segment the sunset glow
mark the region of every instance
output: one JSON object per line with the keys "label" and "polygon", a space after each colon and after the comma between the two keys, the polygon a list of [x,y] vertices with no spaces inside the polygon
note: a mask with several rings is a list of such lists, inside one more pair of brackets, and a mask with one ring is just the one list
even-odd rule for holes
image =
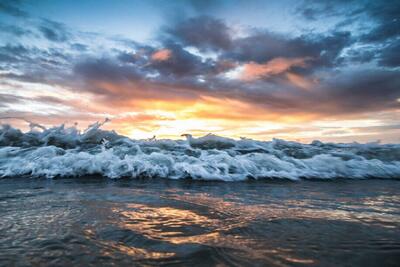
{"label": "sunset glow", "polygon": [[[235,138],[246,137],[263,140],[278,138],[308,142],[315,139],[344,142],[367,142],[380,140],[384,142],[398,142],[400,130],[400,80],[398,56],[399,36],[397,32],[385,32],[383,28],[397,29],[399,19],[391,16],[378,2],[368,6],[357,0],[347,5],[338,4],[331,8],[344,11],[336,14],[321,3],[285,1],[279,4],[256,1],[249,3],[237,1],[231,6],[224,0],[214,4],[200,4],[196,1],[179,1],[169,4],[165,1],[150,1],[152,5],[140,1],[112,3],[104,0],[94,12],[87,12],[90,6],[85,5],[81,7],[61,1],[44,1],[39,8],[29,0],[6,2],[0,6],[2,30],[0,34],[0,121],[28,129],[28,121],[50,126],[62,124],[73,125],[76,121],[81,130],[95,121],[112,120],[103,127],[134,138],[181,138],[180,134],[187,133],[199,136],[211,133]],[[112,17],[113,22],[100,23],[100,14],[126,12],[136,19]],[[284,21],[272,14],[278,12],[293,19]],[[363,10],[363,16],[348,17],[356,10]],[[187,16],[173,16],[179,10],[184,10]],[[154,23],[146,23],[147,16],[155,16]]]}

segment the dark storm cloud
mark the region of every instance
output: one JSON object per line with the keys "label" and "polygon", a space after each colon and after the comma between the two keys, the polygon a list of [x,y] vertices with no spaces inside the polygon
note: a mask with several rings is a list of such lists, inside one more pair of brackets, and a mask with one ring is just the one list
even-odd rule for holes
{"label": "dark storm cloud", "polygon": [[344,116],[369,112],[392,110],[400,108],[400,104],[398,100],[400,97],[400,72],[396,71],[369,69],[367,70],[331,72],[325,79],[321,79],[312,90],[301,90],[295,89],[286,82],[280,79],[260,80],[251,84],[246,84],[235,81],[222,81],[216,82],[208,88],[204,88],[199,92],[223,99],[235,99],[240,101],[271,112],[276,113],[289,115],[294,114],[311,114],[324,117],[335,116]]}
{"label": "dark storm cloud", "polygon": [[[126,101],[146,98],[150,99],[169,98],[179,99],[183,97],[197,98],[203,95],[207,95],[220,98],[235,99],[276,112],[282,112],[286,114],[307,113],[329,116],[350,114],[392,109],[399,107],[398,99],[400,95],[400,75],[398,71],[379,71],[373,70],[335,74],[329,79],[321,80],[319,85],[313,91],[299,91],[277,80],[261,81],[252,84],[248,84],[237,81],[210,78],[206,84],[196,83],[194,74],[184,79],[174,79],[172,75],[183,75],[188,72],[175,68],[173,61],[165,65],[150,66],[157,69],[162,75],[154,79],[145,78],[146,73],[141,67],[134,64],[123,64],[115,58],[88,58],[76,64],[73,70],[74,80],[79,80],[83,82],[76,90],[86,90],[96,94],[105,96],[104,101]],[[37,76],[30,77],[17,77],[18,79],[33,82],[41,78]],[[198,67],[189,68],[192,73],[203,73]],[[193,63],[198,61],[191,61],[188,66]]]}
{"label": "dark storm cloud", "polygon": [[136,81],[140,79],[141,75],[135,67],[124,65],[117,64],[114,60],[107,58],[88,58],[76,64],[73,68],[73,73],[78,76],[85,80],[92,81],[101,81],[114,82],[116,83],[126,81]]}
{"label": "dark storm cloud", "polygon": [[183,76],[205,74],[207,73],[210,66],[206,62],[202,62],[200,57],[192,54],[185,50],[179,45],[171,43],[165,46],[171,53],[168,59],[159,61],[153,60],[149,67],[158,71],[162,74],[168,76],[168,75]]}
{"label": "dark storm cloud", "polygon": [[228,26],[221,20],[212,17],[206,16],[199,16],[201,17],[190,18],[182,22],[181,21],[172,26],[165,29],[165,31],[169,36],[171,38],[185,46],[193,46],[198,48],[201,50],[208,50],[206,49],[218,50],[220,49],[225,50],[229,49],[231,45],[231,41],[230,30]]}
{"label": "dark storm cloud", "polygon": [[165,29],[168,37],[184,46],[192,46],[202,50],[213,50],[221,52],[223,59],[245,62],[251,61],[259,63],[264,63],[272,59],[279,57],[289,58],[302,57],[311,59],[310,67],[319,67],[323,66],[327,67],[334,66],[341,50],[355,41],[349,32],[343,31],[337,31],[326,34],[314,34],[304,35],[297,37],[290,37],[280,34],[274,33],[264,30],[253,30],[248,36],[240,38],[234,38],[231,34],[232,30],[221,20],[205,16],[200,16],[183,21],[173,25]]}
{"label": "dark storm cloud", "polygon": [[352,72],[335,75],[330,79],[323,83],[318,94],[317,102],[324,103],[331,103],[325,106],[329,109],[333,107],[339,112],[348,113],[368,111],[393,109],[394,108],[399,108],[400,104],[397,99],[400,98],[400,71],[378,70],[369,69],[369,70]]}
{"label": "dark storm cloud", "polygon": [[125,40],[124,43],[128,44],[129,47],[135,51],[118,51],[117,56],[118,60],[122,62],[123,63],[142,65],[142,66],[148,64],[149,60],[151,56],[156,50],[154,47],[146,45],[142,45],[135,42],[128,42],[128,40]]}
{"label": "dark storm cloud", "polygon": [[[160,48],[145,47],[134,52],[120,51],[115,54],[110,54],[104,58],[87,58],[78,62],[73,68],[73,75],[74,79],[81,82],[76,88],[80,90],[86,90],[102,96],[102,100],[111,102],[116,101],[128,101],[144,99],[190,99],[199,98],[201,94],[207,94],[213,82],[202,84],[197,80],[197,74],[212,79],[213,75],[232,67],[231,63],[223,61],[219,63],[213,62],[209,60],[202,61],[200,57],[194,55],[183,49],[180,45],[173,43],[169,43]],[[166,58],[161,60],[157,60],[153,58],[154,53],[162,50],[169,51],[170,55]],[[214,88],[218,91],[220,88]]]}
{"label": "dark storm cloud", "polygon": [[[194,86],[191,76],[181,80],[182,69],[175,69],[175,66],[171,66],[169,70],[166,66],[157,65],[153,66],[148,65],[144,66],[137,65],[130,63],[123,63],[122,65],[120,60],[110,55],[108,58],[88,58],[81,61],[74,66],[73,71],[74,82],[70,84],[71,90],[88,91],[100,97],[98,100],[110,105],[129,106],[132,101],[151,100],[161,99],[165,100],[176,99],[193,99],[199,97],[195,90],[199,90]],[[146,74],[153,74],[156,69],[162,74],[155,78],[149,78]],[[167,73],[162,72],[165,66]],[[174,64],[173,60],[170,64]]]}
{"label": "dark storm cloud", "polygon": [[346,115],[369,112],[395,109],[400,107],[400,104],[397,99],[400,98],[400,71],[378,71],[370,70],[354,72],[333,74],[329,79],[322,80],[318,86],[311,91],[293,91],[288,87],[283,84],[280,87],[278,83],[271,84],[265,83],[261,83],[257,86],[242,88],[238,90],[223,90],[220,92],[221,96],[238,99],[266,109],[284,114],[291,114],[302,113],[326,116]]}
{"label": "dark storm cloud", "polygon": [[139,59],[139,58],[135,53],[123,51],[119,53],[117,57],[119,61],[123,62],[124,63],[136,63]]}
{"label": "dark storm cloud", "polygon": [[65,42],[69,39],[70,35],[64,24],[57,22],[45,19],[44,19],[39,27],[40,32],[42,33],[45,38],[51,41],[56,42]]}
{"label": "dark storm cloud", "polygon": [[349,45],[352,41],[351,36],[349,32],[335,32],[328,35],[316,35],[302,36],[294,38],[289,38],[285,36],[267,32],[259,32],[247,37],[241,38],[235,40],[232,49],[226,52],[225,57],[232,58],[242,61],[253,61],[259,63],[263,63],[274,58],[281,57],[296,58],[303,57],[303,58],[307,57],[311,59],[311,66],[331,66],[335,65],[335,61],[343,48]]}

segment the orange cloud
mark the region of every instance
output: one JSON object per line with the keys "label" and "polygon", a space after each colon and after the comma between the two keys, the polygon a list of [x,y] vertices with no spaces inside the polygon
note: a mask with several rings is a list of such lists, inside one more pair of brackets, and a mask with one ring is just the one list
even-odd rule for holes
{"label": "orange cloud", "polygon": [[152,60],[157,61],[163,61],[167,60],[171,57],[172,53],[172,51],[168,49],[162,49],[157,51],[151,55]]}
{"label": "orange cloud", "polygon": [[315,81],[310,80],[299,75],[292,73],[288,72],[287,74],[286,72],[286,76],[291,83],[296,86],[303,89],[309,90],[314,86],[315,82]]}
{"label": "orange cloud", "polygon": [[251,81],[259,79],[263,77],[267,77],[273,75],[279,74],[288,71],[291,67],[298,66],[305,66],[306,62],[305,61],[309,58],[295,58],[291,59],[285,58],[276,58],[266,62],[268,63],[261,64],[253,62],[247,63],[243,65],[243,69],[240,75],[240,79],[247,81]]}
{"label": "orange cloud", "polygon": [[[48,126],[63,123],[70,125],[75,122],[79,122],[78,127],[82,129],[94,121],[102,121],[106,117],[111,119],[110,123],[105,124],[103,128],[108,130],[115,129],[118,133],[135,138],[150,138],[154,135],[158,138],[178,138],[183,133],[190,133],[196,136],[204,135],[210,132],[224,136],[235,138],[243,136],[259,139],[270,139],[274,137],[308,142],[317,137],[323,140],[331,140],[351,141],[355,139],[369,141],[377,139],[377,135],[383,131],[373,125],[379,125],[379,121],[368,120],[357,115],[354,120],[347,123],[342,117],[335,116],[329,121],[322,121],[321,118],[327,119],[326,115],[311,114],[307,112],[293,111],[289,110],[283,114],[280,110],[268,109],[262,106],[237,99],[216,97],[200,95],[196,98],[185,99],[185,98],[173,99],[161,96],[152,90],[144,94],[148,89],[135,91],[133,95],[128,94],[133,88],[104,83],[99,84],[111,93],[120,92],[123,96],[119,98],[101,101],[100,96],[90,98],[87,103],[71,96],[74,109],[67,117],[63,114],[49,116],[42,114],[22,113],[14,115]],[[398,128],[390,130],[383,128],[388,140],[398,140]],[[22,128],[26,122],[21,120],[7,120],[6,123],[11,123]],[[326,131],[329,126],[332,130]],[[144,88],[139,85],[137,89]],[[357,126],[362,128],[353,128]],[[24,129],[28,129],[27,125]]]}

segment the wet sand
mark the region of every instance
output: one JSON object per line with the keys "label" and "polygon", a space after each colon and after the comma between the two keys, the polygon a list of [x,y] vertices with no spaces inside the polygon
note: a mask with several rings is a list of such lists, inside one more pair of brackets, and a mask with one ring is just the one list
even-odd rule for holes
{"label": "wet sand", "polygon": [[199,182],[187,180],[176,181],[161,179],[139,180],[113,180],[97,177],[88,178],[56,179],[9,178],[0,180],[0,266],[127,266],[143,265],[152,266],[166,265],[181,266],[363,266],[398,266],[400,258],[400,180],[350,180],[290,182],[273,180],[240,182]]}

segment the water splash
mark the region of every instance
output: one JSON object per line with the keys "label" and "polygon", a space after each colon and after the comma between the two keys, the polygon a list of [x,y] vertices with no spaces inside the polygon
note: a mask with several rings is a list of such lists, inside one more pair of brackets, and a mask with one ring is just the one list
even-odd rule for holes
{"label": "water splash", "polygon": [[111,178],[131,177],[130,178],[152,177],[176,179],[188,178],[206,180],[240,181],[251,178],[256,179],[274,178],[295,180],[304,179],[330,179],[341,178],[354,179],[377,178],[400,178],[400,145],[372,143],[364,144],[353,143],[347,144],[325,143],[316,140],[310,144],[305,144],[277,139],[270,141],[259,141],[245,138],[235,140],[210,134],[199,138],[194,138],[190,135],[185,135],[187,140],[172,140],[164,139],[134,140],[118,134],[114,131],[107,131],[100,128],[106,121],[92,124],[84,131],[77,130],[76,125],[68,128],[63,125],[47,128],[31,122],[29,132],[24,132],[9,125],[1,125],[0,130],[0,177],[10,177],[29,175],[35,177],[78,177],[88,175],[99,175]]}

